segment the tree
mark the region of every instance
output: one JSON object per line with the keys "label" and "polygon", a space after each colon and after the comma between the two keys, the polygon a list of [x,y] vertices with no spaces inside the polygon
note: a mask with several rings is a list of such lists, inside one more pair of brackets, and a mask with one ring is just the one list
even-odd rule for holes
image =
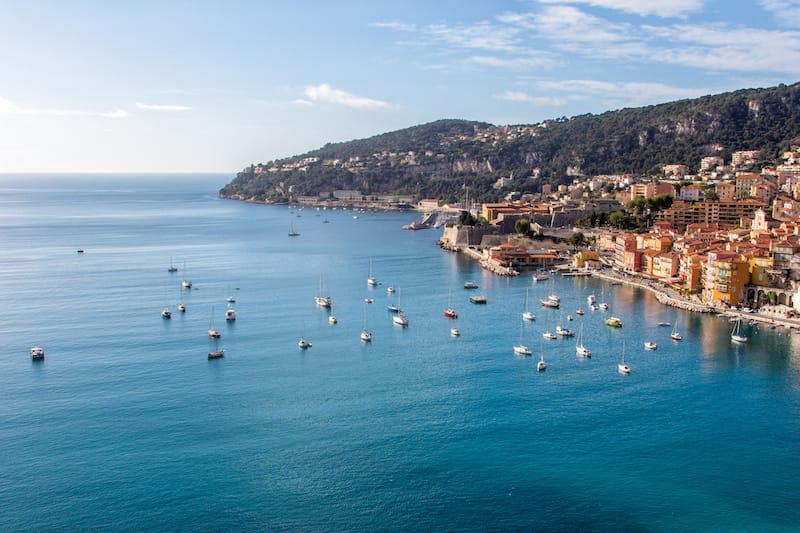
{"label": "tree", "polygon": [[467,226],[472,226],[476,224],[475,218],[469,211],[463,210],[460,214],[458,220],[458,225]]}
{"label": "tree", "polygon": [[582,232],[575,232],[566,240],[569,244],[575,247],[585,245],[587,242],[585,236]]}
{"label": "tree", "polygon": [[515,224],[515,231],[517,234],[526,235],[530,232],[531,228],[531,222],[527,219],[518,219]]}
{"label": "tree", "polygon": [[608,221],[609,225],[615,228],[620,229],[623,225],[625,221],[625,216],[624,212],[620,211],[612,211],[608,216]]}

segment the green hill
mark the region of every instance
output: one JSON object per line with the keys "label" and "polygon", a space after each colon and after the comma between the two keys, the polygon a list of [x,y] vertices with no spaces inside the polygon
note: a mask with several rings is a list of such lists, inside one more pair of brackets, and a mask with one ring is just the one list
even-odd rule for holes
{"label": "green hill", "polygon": [[[727,161],[736,150],[760,150],[761,160],[770,163],[800,135],[800,84],[762,89],[749,89],[662,104],[552,120],[533,125],[497,126],[485,123],[460,120],[441,120],[364,139],[330,144],[305,154],[248,167],[219,192],[222,197],[262,201],[286,201],[292,197],[324,193],[339,189],[356,189],[367,195],[400,194],[454,201],[466,184],[475,200],[489,201],[498,199],[508,191],[537,192],[543,183],[568,183],[578,176],[626,173],[660,175],[663,164],[683,164],[696,171],[703,156],[718,155]],[[494,187],[500,177],[512,178],[505,189]]]}

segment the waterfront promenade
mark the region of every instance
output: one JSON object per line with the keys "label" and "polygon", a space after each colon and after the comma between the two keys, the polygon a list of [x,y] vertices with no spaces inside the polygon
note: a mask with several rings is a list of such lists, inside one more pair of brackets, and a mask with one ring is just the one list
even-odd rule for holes
{"label": "waterfront promenade", "polygon": [[766,306],[756,312],[750,312],[719,306],[714,306],[697,301],[694,297],[687,298],[674,289],[666,286],[660,282],[607,269],[592,272],[592,276],[614,282],[619,282],[639,287],[652,292],[660,303],[670,306],[694,312],[713,313],[729,317],[736,317],[746,321],[752,320],[771,325],[782,326],[800,331],[800,319],[788,318],[785,313],[786,307],[776,306]]}

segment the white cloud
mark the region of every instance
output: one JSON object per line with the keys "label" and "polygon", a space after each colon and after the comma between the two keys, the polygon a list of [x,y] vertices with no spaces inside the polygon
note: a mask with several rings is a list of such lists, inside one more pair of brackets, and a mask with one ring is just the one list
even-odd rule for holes
{"label": "white cloud", "polygon": [[310,102],[315,102],[341,105],[357,109],[368,110],[377,110],[390,108],[391,106],[388,102],[357,96],[341,90],[332,88],[330,85],[324,83],[319,85],[312,85],[305,87],[304,94]]}
{"label": "white cloud", "polygon": [[500,99],[514,102],[525,103],[530,103],[543,106],[560,106],[566,104],[567,99],[549,96],[539,96],[529,95],[523,92],[517,91],[508,91],[501,96]]}
{"label": "white cloud", "polygon": [[416,30],[416,26],[413,24],[409,24],[397,21],[387,21],[385,22],[378,22],[369,24],[370,27],[392,29],[396,30],[401,31],[411,32]]}
{"label": "white cloud", "polygon": [[694,97],[720,92],[703,88],[691,88],[677,87],[659,83],[647,82],[623,82],[617,83],[598,80],[575,79],[573,80],[547,81],[536,82],[536,87],[545,91],[556,91],[561,95],[572,100],[587,99],[601,99],[606,106],[610,108],[628,107],[648,105]]}
{"label": "white cloud", "polygon": [[299,98],[292,101],[293,104],[303,106],[313,106],[313,102],[300,98]]}
{"label": "white cloud", "polygon": [[137,108],[144,110],[165,111],[187,111],[193,109],[189,106],[182,105],[156,104],[146,104],[137,102],[136,104]]}
{"label": "white cloud", "polygon": [[661,17],[681,17],[691,12],[699,11],[703,6],[704,0],[651,0],[647,1],[639,0],[538,0],[542,3],[553,4],[564,4],[568,3],[577,4],[584,4],[596,7],[601,7],[644,16],[651,15],[655,15]]}
{"label": "white cloud", "polygon": [[128,112],[118,108],[112,111],[108,112],[51,108],[34,108],[21,106],[10,100],[0,97],[0,114],[26,115],[29,116],[62,116],[67,117],[71,116],[113,118],[124,118],[128,116]]}
{"label": "white cloud", "polygon": [[537,56],[501,58],[493,56],[472,56],[467,59],[468,62],[479,65],[517,70],[536,68],[552,68],[557,64],[554,60],[542,54]]}
{"label": "white cloud", "polygon": [[772,13],[776,21],[780,25],[790,27],[796,27],[800,26],[800,0],[761,0],[759,3],[765,10]]}
{"label": "white cloud", "polygon": [[520,50],[519,40],[516,36],[518,29],[511,27],[502,27],[485,22],[481,22],[473,25],[460,25],[451,27],[441,24],[429,25],[422,30],[423,36],[433,41],[448,44],[459,48],[511,52]]}

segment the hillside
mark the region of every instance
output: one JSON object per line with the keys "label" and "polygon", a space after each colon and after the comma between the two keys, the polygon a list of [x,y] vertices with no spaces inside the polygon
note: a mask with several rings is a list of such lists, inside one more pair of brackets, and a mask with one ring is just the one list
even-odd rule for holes
{"label": "hillside", "polygon": [[[729,161],[731,153],[738,150],[760,150],[762,161],[771,161],[800,135],[800,84],[762,89],[750,89],[644,107],[551,120],[534,125],[496,126],[487,123],[459,120],[442,120],[359,140],[329,144],[303,155],[249,166],[219,192],[221,197],[277,202],[304,195],[316,195],[338,189],[356,189],[367,195],[402,194],[453,201],[461,194],[465,183],[476,200],[496,200],[508,191],[537,192],[543,183],[566,183],[578,176],[625,173],[661,175],[661,164],[683,164],[696,171],[703,156],[718,155]],[[506,190],[493,188],[500,177],[512,178]]]}

